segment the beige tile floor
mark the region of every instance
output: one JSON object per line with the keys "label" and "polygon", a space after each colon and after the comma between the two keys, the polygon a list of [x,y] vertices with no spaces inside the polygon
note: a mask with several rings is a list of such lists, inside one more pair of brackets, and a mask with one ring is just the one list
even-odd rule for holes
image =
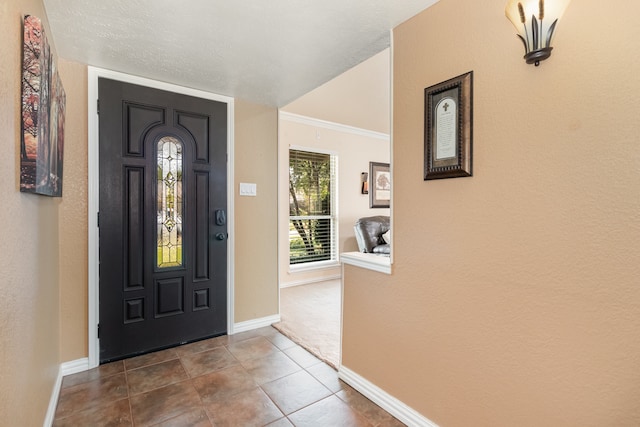
{"label": "beige tile floor", "polygon": [[338,379],[336,371],[271,327],[229,336],[223,336],[100,366],[89,371],[67,376],[63,380],[55,417],[54,426],[203,426],[316,426],[320,427],[357,426],[404,426],[399,421]]}

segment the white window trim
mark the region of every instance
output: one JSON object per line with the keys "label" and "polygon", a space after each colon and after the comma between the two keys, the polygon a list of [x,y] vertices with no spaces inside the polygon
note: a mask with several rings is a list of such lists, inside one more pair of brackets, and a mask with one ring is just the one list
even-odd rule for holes
{"label": "white window trim", "polygon": [[[289,154],[291,150],[305,151],[329,155],[334,158],[333,164],[335,169],[334,174],[335,183],[334,184],[334,190],[332,193],[332,206],[335,208],[333,212],[335,231],[333,234],[335,241],[333,247],[332,260],[327,260],[295,264],[288,263],[289,267],[289,272],[299,272],[307,270],[314,270],[337,267],[340,266],[339,235],[339,207],[338,203],[339,199],[339,159],[338,152],[331,150],[326,150],[319,148],[294,145],[289,145],[287,152],[287,165],[290,164]],[[289,258],[289,245],[287,248],[287,255]],[[290,215],[287,215],[287,219],[289,222]]]}

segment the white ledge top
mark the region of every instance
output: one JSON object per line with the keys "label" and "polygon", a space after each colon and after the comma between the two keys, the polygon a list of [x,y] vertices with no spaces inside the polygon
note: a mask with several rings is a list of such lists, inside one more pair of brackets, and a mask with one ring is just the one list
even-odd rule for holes
{"label": "white ledge top", "polygon": [[389,256],[379,255],[370,253],[352,252],[340,253],[340,259],[341,263],[351,265],[358,267],[380,272],[387,274],[391,274],[391,264]]}

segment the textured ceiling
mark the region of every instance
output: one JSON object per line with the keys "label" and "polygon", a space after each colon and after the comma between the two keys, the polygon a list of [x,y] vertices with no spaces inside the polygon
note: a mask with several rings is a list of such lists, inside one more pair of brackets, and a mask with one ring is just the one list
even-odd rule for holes
{"label": "textured ceiling", "polygon": [[388,48],[364,61],[335,78],[305,94],[291,103],[280,108],[282,111],[325,121],[342,124],[358,128],[386,134],[390,134],[390,89],[391,85],[390,66],[390,49]]}
{"label": "textured ceiling", "polygon": [[187,0],[179,1],[159,0],[44,0],[52,35],[58,54],[63,58],[95,66],[280,107],[333,78],[389,46],[391,29],[436,2],[432,0]]}

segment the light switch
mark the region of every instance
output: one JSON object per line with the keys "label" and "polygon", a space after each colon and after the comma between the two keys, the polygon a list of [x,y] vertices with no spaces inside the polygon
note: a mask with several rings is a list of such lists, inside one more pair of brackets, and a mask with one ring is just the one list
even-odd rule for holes
{"label": "light switch", "polygon": [[240,187],[239,192],[240,196],[256,196],[257,194],[257,184],[255,183],[240,183]]}

